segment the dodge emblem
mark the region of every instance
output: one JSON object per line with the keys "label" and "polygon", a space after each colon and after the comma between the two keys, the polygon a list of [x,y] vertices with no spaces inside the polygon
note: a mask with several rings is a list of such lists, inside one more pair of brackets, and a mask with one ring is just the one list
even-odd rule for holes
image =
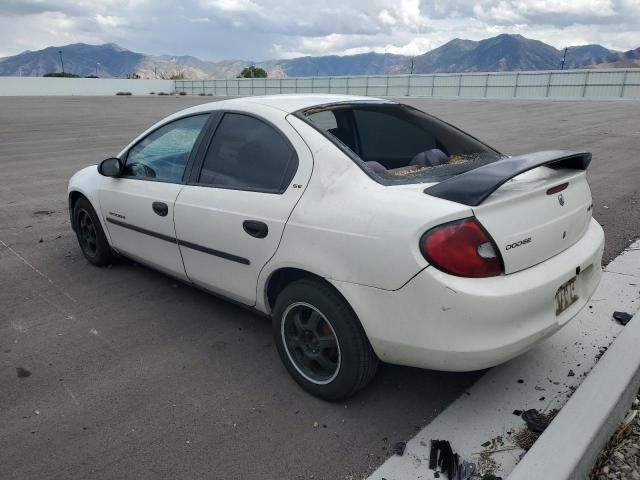
{"label": "dodge emblem", "polygon": [[560,206],[564,206],[565,203],[564,198],[562,194],[559,194],[557,198],[558,198],[558,203],[559,201]]}

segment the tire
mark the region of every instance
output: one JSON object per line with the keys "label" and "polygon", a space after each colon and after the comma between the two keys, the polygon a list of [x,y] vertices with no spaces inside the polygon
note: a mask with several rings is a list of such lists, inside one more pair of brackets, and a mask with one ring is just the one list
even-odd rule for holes
{"label": "tire", "polygon": [[300,386],[312,395],[328,401],[338,401],[349,397],[369,384],[375,375],[379,362],[357,317],[347,302],[332,287],[321,281],[313,279],[303,279],[291,283],[278,295],[273,312],[272,330],[279,355],[289,373]]}
{"label": "tire", "polygon": [[81,197],[74,203],[73,216],[73,223],[78,241],[84,257],[93,265],[98,266],[105,266],[114,262],[116,258],[107,240],[98,217],[90,202],[85,197]]}

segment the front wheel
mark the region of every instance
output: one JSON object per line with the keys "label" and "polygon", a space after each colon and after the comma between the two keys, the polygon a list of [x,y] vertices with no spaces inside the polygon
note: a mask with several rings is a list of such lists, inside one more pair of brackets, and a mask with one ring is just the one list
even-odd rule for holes
{"label": "front wheel", "polygon": [[85,197],[81,197],[76,201],[73,211],[73,223],[78,241],[84,256],[92,264],[98,266],[104,266],[114,262],[115,256],[107,240],[97,215],[91,204]]}
{"label": "front wheel", "polygon": [[329,285],[314,279],[303,279],[289,284],[277,297],[273,313],[273,333],[280,357],[288,371],[297,383],[310,393],[325,400],[336,401],[349,397],[367,385],[375,375],[378,363],[378,359],[373,351],[356,315],[346,301]]}

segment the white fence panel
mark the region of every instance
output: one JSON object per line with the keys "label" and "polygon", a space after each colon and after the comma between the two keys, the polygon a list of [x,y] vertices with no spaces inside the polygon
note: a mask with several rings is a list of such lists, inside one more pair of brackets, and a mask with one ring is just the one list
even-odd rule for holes
{"label": "white fence panel", "polygon": [[144,80],[72,78],[20,77],[0,77],[0,96],[53,96],[57,95],[66,96],[93,96],[114,95],[118,92],[129,92],[135,95],[147,95],[152,92],[159,93],[170,93],[174,91],[175,82],[171,80]]}
{"label": "white fence panel", "polygon": [[27,77],[0,77],[0,95],[112,95],[119,91],[140,95],[159,93],[183,92],[189,95],[228,96],[243,96],[288,93],[325,93],[399,97],[406,96],[429,97],[506,98],[548,98],[640,99],[640,69],[586,70],[507,72],[489,72],[441,74],[353,76],[289,78],[222,79],[208,80],[136,80],[114,79],[82,79]]}

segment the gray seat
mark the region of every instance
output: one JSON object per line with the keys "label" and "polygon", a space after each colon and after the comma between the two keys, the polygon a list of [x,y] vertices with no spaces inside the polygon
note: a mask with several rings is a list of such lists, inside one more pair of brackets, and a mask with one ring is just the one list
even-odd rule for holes
{"label": "gray seat", "polygon": [[410,161],[409,165],[412,166],[428,167],[440,165],[448,163],[449,158],[443,151],[439,149],[431,149],[419,153]]}

